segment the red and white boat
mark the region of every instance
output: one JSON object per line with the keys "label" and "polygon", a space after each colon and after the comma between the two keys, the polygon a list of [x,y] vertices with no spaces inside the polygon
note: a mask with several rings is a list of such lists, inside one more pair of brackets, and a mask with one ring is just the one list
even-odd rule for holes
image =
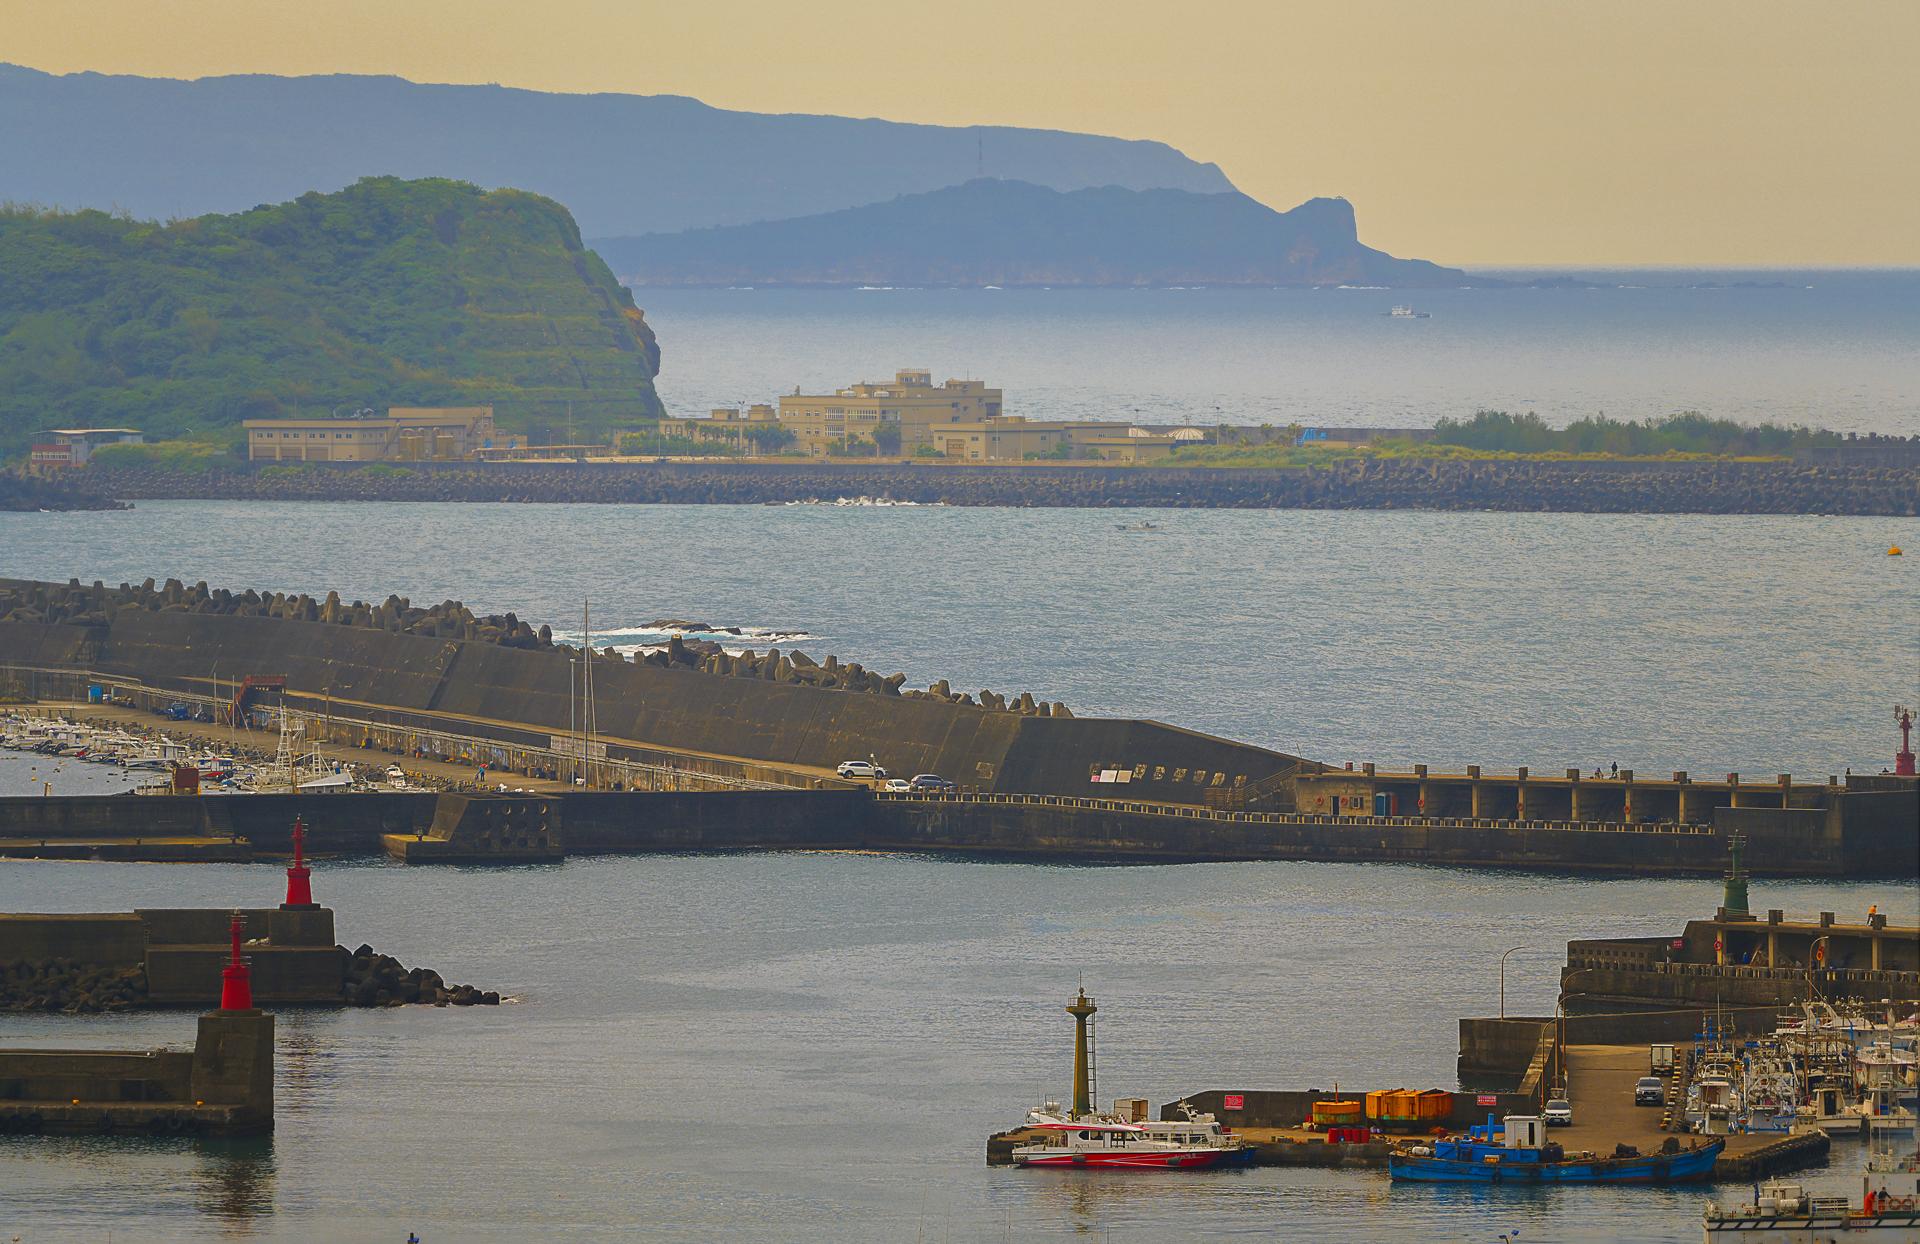
{"label": "red and white boat", "polygon": [[1015,1146],[1010,1155],[1014,1164],[1025,1167],[1199,1169],[1250,1163],[1254,1151],[1220,1125],[1212,1115],[1196,1112],[1187,1102],[1180,1103],[1181,1119],[1152,1121],[1146,1118],[1146,1099],[1121,1099],[1112,1115],[1094,1113],[1093,1023],[1097,1007],[1082,989],[1065,1009],[1076,1021],[1072,1109],[1063,1110],[1059,1102],[1049,1102],[1029,1112],[1024,1125],[1031,1135],[1028,1143]]}
{"label": "red and white boat", "polygon": [[1132,1122],[1109,1114],[1072,1118],[1056,1103],[1050,1102],[1028,1114],[1025,1126],[1043,1134],[1036,1142],[1013,1148],[1012,1159],[1018,1166],[1178,1169],[1200,1169],[1250,1163],[1254,1151],[1228,1132],[1211,1116],[1184,1106],[1184,1119]]}

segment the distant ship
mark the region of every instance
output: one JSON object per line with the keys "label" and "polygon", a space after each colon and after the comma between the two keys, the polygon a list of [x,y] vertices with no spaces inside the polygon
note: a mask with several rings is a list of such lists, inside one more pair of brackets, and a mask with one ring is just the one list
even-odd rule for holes
{"label": "distant ship", "polygon": [[1394,305],[1388,314],[1389,318],[1414,319],[1431,318],[1430,313],[1416,310],[1411,305]]}

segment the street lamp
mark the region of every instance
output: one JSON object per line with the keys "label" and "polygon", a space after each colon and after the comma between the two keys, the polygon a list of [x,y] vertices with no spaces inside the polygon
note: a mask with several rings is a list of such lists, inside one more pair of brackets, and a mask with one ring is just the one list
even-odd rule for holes
{"label": "street lamp", "polygon": [[1499,1015],[1503,1020],[1505,1016],[1505,998],[1504,975],[1507,957],[1526,947],[1516,946],[1502,953],[1499,960]]}

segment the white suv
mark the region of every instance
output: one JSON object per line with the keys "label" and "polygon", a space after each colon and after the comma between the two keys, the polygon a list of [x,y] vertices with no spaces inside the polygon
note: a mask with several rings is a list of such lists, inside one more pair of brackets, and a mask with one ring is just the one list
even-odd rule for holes
{"label": "white suv", "polygon": [[889,775],[885,769],[870,761],[864,760],[846,760],[838,766],[836,772],[841,778],[858,779],[886,779]]}

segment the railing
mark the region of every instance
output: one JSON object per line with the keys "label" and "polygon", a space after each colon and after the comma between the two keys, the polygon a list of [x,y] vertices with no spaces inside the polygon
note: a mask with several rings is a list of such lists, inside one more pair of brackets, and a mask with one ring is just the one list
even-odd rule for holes
{"label": "railing", "polygon": [[1386,826],[1424,829],[1437,827],[1516,831],[1627,833],[1687,837],[1712,837],[1715,832],[1710,826],[1682,823],[1503,820],[1489,818],[1380,816],[1230,811],[1191,805],[1113,800],[1078,796],[964,791],[874,792],[877,800],[893,802],[962,804],[980,806],[1041,806],[1201,820],[1217,823],[1375,828]]}
{"label": "railing", "polygon": [[[796,789],[791,785],[615,756],[584,761],[562,749],[509,741],[430,726],[418,726],[355,716],[335,711],[313,711],[281,707],[290,722],[335,725],[383,736],[401,735],[436,750],[498,760],[503,752],[536,759],[557,771],[570,765],[583,771],[589,767],[603,780],[583,789],[603,789],[616,780],[633,790],[636,776],[648,779],[648,790],[681,790],[701,787],[752,790]],[[4,668],[75,680],[78,684],[97,683],[169,703],[208,707],[219,712],[232,706],[226,698],[197,692],[152,686],[137,678],[58,667],[10,666]],[[610,749],[625,747],[656,753],[665,750],[652,745],[606,740]],[[295,691],[287,693],[312,700],[315,693]],[[515,728],[538,734],[538,726],[527,725]],[[183,722],[188,727],[205,723]],[[414,715],[416,710],[396,709]]]}

